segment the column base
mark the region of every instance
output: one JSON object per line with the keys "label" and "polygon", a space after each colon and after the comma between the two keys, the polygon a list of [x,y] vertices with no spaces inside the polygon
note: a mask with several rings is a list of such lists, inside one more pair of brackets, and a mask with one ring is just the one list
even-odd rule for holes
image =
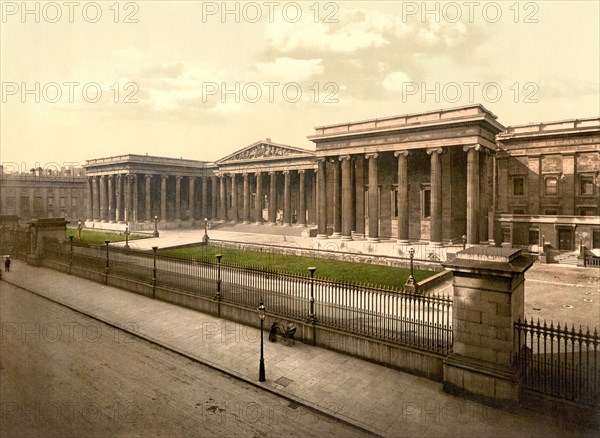
{"label": "column base", "polygon": [[304,228],[308,226],[305,224],[298,224],[298,227]]}
{"label": "column base", "polygon": [[410,240],[406,239],[399,239],[398,238],[397,243],[405,244],[409,244],[410,242]]}
{"label": "column base", "polygon": [[263,225],[263,221],[257,221],[253,223],[256,225]]}
{"label": "column base", "polygon": [[245,224],[249,224],[252,223],[248,220],[245,220],[241,223]]}
{"label": "column base", "polygon": [[290,227],[291,225],[291,223],[284,223],[282,226],[286,227]]}
{"label": "column base", "polygon": [[336,239],[340,238],[342,237],[341,232],[334,232],[331,236],[331,238]]}
{"label": "column base", "polygon": [[342,235],[341,238],[342,241],[353,241],[352,236],[346,236]]}
{"label": "column base", "polygon": [[368,236],[367,241],[372,243],[376,243],[380,242],[380,239],[377,237],[369,237]]}
{"label": "column base", "polygon": [[316,239],[328,239],[328,236],[325,234],[317,234],[316,237]]}
{"label": "column base", "polygon": [[442,247],[444,246],[442,242],[431,242],[430,240],[429,244],[432,246],[437,247]]}
{"label": "column base", "polygon": [[268,225],[271,226],[275,226],[278,224],[275,222],[269,222]]}

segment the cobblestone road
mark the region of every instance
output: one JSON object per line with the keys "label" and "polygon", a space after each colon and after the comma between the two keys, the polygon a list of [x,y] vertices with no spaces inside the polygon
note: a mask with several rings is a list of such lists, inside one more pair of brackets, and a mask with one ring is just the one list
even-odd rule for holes
{"label": "cobblestone road", "polygon": [[4,282],[0,286],[0,415],[0,435],[13,437],[126,436],[262,436],[365,436],[361,431],[222,374],[188,359]]}

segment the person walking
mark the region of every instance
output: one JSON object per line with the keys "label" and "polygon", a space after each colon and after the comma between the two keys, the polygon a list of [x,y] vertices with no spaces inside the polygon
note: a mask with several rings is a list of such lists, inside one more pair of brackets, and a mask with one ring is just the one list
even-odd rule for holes
{"label": "person walking", "polygon": [[10,256],[7,256],[4,263],[6,273],[7,272],[9,272],[10,268],[11,261],[10,260]]}

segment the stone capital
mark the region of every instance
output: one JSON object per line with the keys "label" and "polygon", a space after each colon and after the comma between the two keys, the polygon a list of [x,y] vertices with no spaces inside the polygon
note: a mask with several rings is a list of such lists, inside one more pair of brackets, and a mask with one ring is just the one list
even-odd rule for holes
{"label": "stone capital", "polygon": [[463,150],[464,152],[468,152],[470,149],[474,149],[476,151],[480,151],[481,147],[479,144],[476,144],[472,145],[467,145],[463,146]]}
{"label": "stone capital", "polygon": [[161,179],[164,180],[166,180],[170,177],[167,175],[161,175]]}
{"label": "stone capital", "polygon": [[145,179],[147,180],[151,180],[153,175],[145,175]]}
{"label": "stone capital", "polygon": [[284,170],[281,172],[285,175],[289,175],[290,173],[290,171],[288,170]]}
{"label": "stone capital", "polygon": [[430,148],[432,149],[427,149],[426,151],[428,155],[431,155],[435,153],[439,155],[440,155],[445,151],[441,148]]}
{"label": "stone capital", "polygon": [[365,156],[366,159],[377,159],[379,155],[378,153],[366,153]]}
{"label": "stone capital", "polygon": [[406,150],[402,150],[404,151],[398,151],[394,152],[394,156],[397,157],[401,156],[405,157],[409,157],[407,156],[410,155],[410,152]]}
{"label": "stone capital", "polygon": [[327,157],[319,157],[315,160],[317,160],[317,162],[326,163],[327,159]]}
{"label": "stone capital", "polygon": [[343,155],[338,157],[339,161],[351,160],[351,156],[349,155]]}
{"label": "stone capital", "polygon": [[298,174],[303,174],[307,171],[304,169],[301,169],[297,170]]}

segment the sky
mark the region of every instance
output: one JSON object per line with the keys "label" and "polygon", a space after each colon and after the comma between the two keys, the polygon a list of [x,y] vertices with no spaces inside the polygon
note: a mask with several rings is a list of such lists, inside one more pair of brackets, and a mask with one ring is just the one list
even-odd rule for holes
{"label": "sky", "polygon": [[504,126],[600,116],[600,10],[598,1],[316,2],[285,2],[118,1],[28,2],[2,0],[0,28],[0,159],[6,171],[77,163],[83,165],[85,160],[130,153],[213,161],[262,139],[314,150],[314,144],[307,139],[317,126],[477,104],[487,107]]}

